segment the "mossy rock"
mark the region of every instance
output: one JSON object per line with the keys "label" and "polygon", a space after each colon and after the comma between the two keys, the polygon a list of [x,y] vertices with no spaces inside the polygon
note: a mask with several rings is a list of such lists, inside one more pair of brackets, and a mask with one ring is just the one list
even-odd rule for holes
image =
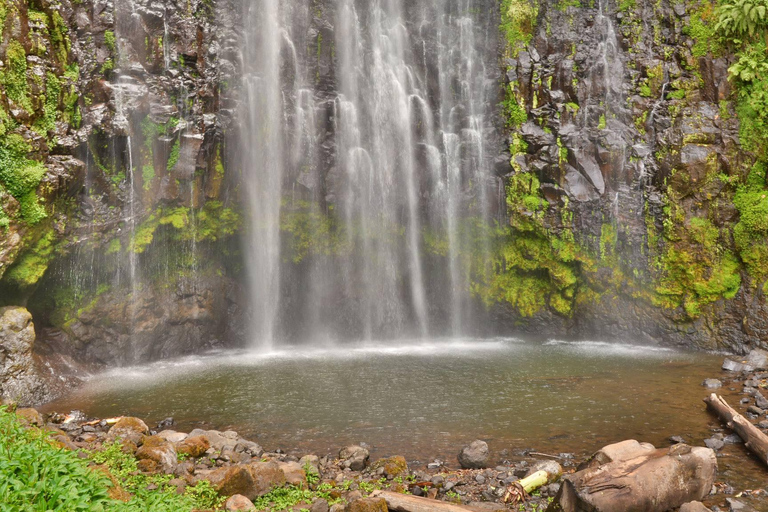
{"label": "mossy rock", "polygon": [[387,458],[379,459],[370,466],[370,472],[376,472],[380,469],[383,468],[385,476],[394,478],[407,476],[409,472],[408,464],[405,458],[401,456],[395,456]]}
{"label": "mossy rock", "polygon": [[345,512],[387,512],[388,510],[386,502],[384,498],[364,498],[353,501],[345,507]]}

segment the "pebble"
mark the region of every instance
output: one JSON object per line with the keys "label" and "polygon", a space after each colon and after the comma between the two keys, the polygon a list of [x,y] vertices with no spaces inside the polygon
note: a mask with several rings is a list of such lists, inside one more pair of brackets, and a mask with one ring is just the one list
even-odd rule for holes
{"label": "pebble", "polygon": [[759,407],[752,405],[747,408],[747,412],[754,414],[757,416],[761,416],[766,413],[765,412],[764,410],[759,408]]}
{"label": "pebble", "polygon": [[475,479],[478,484],[483,484],[486,482],[486,478],[481,474],[477,474],[479,475],[476,475]]}
{"label": "pebble", "polygon": [[764,429],[768,429],[768,420],[762,420],[756,425],[760,428]]}
{"label": "pebble", "polygon": [[716,389],[722,387],[722,383],[719,379],[708,378],[708,379],[703,380],[702,385],[708,389]]}
{"label": "pebble", "polygon": [[741,437],[736,434],[731,434],[727,436],[722,440],[727,444],[736,444],[741,443],[743,442],[741,438]]}
{"label": "pebble", "polygon": [[722,440],[718,439],[712,438],[706,439],[704,442],[705,446],[715,451],[722,449],[725,444],[726,443]]}

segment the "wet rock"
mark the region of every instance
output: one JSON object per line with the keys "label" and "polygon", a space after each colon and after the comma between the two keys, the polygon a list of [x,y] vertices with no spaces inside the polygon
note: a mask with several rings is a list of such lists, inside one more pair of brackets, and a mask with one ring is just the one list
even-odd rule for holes
{"label": "wet rock", "polygon": [[237,442],[233,450],[237,453],[246,453],[253,457],[260,457],[264,453],[263,449],[258,443],[242,439],[237,441]]}
{"label": "wet rock", "polygon": [[179,443],[183,441],[188,438],[188,434],[171,430],[164,430],[156,434],[160,437],[170,442],[175,443]]}
{"label": "wet rock", "polygon": [[469,469],[478,469],[487,467],[488,465],[490,454],[487,443],[481,440],[475,440],[460,451],[457,458],[462,468]]}
{"label": "wet rock", "polygon": [[725,442],[721,439],[713,438],[705,439],[704,443],[706,447],[711,449],[715,451],[719,451],[725,446]]}
{"label": "wet rock", "polygon": [[768,429],[768,420],[763,420],[759,422],[758,422],[757,426],[762,429]]}
{"label": "wet rock", "polygon": [[768,369],[768,351],[761,349],[752,349],[749,353],[747,359],[746,364],[752,367],[757,370],[763,370]]}
{"label": "wet rock", "polygon": [[386,501],[382,498],[362,498],[351,502],[344,508],[345,512],[388,512]]}
{"label": "wet rock", "polygon": [[251,511],[255,508],[253,502],[246,497],[239,494],[237,494],[232,496],[226,501],[225,505],[225,509],[229,512]]}
{"label": "wet rock", "polygon": [[683,437],[679,436],[671,436],[669,439],[670,443],[672,444],[685,443],[685,439]]}
{"label": "wet rock", "polygon": [[728,510],[731,512],[746,512],[752,509],[742,502],[734,498],[726,498],[726,502],[729,508]]}
{"label": "wet rock", "polygon": [[231,431],[226,432],[222,432],[214,430],[209,430],[195,429],[189,433],[189,437],[195,437],[202,436],[207,440],[211,448],[220,452],[226,447],[234,449],[238,441],[238,437],[236,433]]}
{"label": "wet rock", "polygon": [[357,445],[351,445],[340,450],[339,457],[342,461],[342,466],[353,471],[362,471],[365,467],[369,458],[369,453],[367,449]]}
{"label": "wet rock", "polygon": [[709,378],[711,379],[705,379],[702,384],[705,388],[710,389],[716,389],[722,387],[722,382],[717,379],[713,379]]}
{"label": "wet rock", "polygon": [[724,444],[738,444],[743,443],[743,441],[739,435],[735,434],[730,434],[726,436],[725,436],[723,440]]}
{"label": "wet rock", "polygon": [[679,512],[711,512],[709,508],[708,508],[698,501],[692,501],[681,506]]}
{"label": "wet rock", "polygon": [[380,469],[384,471],[380,473],[391,479],[399,476],[402,477],[406,476],[409,472],[408,464],[404,457],[400,456],[389,457],[389,458],[380,459],[370,465],[370,471],[373,472]]}
{"label": "wet rock", "polygon": [[118,420],[110,429],[107,436],[107,441],[114,441],[119,439],[123,441],[129,441],[136,445],[142,440],[143,436],[149,433],[149,429],[142,419],[131,417],[123,417]]}
{"label": "wet rock", "polygon": [[747,409],[747,412],[753,414],[757,416],[761,416],[766,413],[765,412],[764,410],[754,405],[750,405]]}
{"label": "wet rock", "polygon": [[767,399],[758,391],[756,391],[754,395],[755,399],[755,402],[756,406],[762,409],[768,409],[768,399]]}
{"label": "wet rock", "polygon": [[726,358],[723,363],[722,368],[724,370],[734,372],[744,372],[753,371],[754,369],[753,367],[747,364],[742,363],[731,360]]}
{"label": "wet rock", "polygon": [[195,436],[191,437],[188,437],[176,445],[176,450],[179,454],[183,454],[195,458],[202,457],[210,447],[210,444],[208,440],[205,436]]}

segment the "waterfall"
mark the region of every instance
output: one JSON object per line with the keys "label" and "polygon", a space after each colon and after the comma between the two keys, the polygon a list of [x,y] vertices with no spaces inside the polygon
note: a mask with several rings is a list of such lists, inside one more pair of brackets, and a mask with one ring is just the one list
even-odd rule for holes
{"label": "waterfall", "polygon": [[[429,0],[415,3],[404,0],[332,0],[313,7],[297,0],[267,0],[256,5],[244,1],[245,26],[241,152],[244,185],[250,214],[249,233],[244,245],[251,297],[253,345],[266,350],[283,337],[380,339],[386,337],[462,334],[470,320],[468,273],[461,253],[470,242],[465,220],[469,217],[489,219],[488,185],[498,137],[491,120],[497,101],[497,4],[491,0]],[[317,243],[316,235],[336,238],[308,256],[309,261],[292,264],[280,222],[286,212],[308,214],[308,244]],[[423,238],[427,229],[443,240],[448,250],[436,256],[429,253]],[[333,234],[317,224],[319,218],[332,219]]]}

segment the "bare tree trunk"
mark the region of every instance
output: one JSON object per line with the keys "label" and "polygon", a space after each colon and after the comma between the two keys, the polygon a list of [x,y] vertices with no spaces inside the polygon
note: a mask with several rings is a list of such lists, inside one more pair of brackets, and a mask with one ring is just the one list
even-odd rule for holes
{"label": "bare tree trunk", "polygon": [[768,465],[768,436],[764,434],[749,421],[727,404],[722,397],[712,393],[709,397],[704,400],[710,410],[716,413],[719,418],[732,430],[742,438],[746,447],[758,457],[762,463]]}

